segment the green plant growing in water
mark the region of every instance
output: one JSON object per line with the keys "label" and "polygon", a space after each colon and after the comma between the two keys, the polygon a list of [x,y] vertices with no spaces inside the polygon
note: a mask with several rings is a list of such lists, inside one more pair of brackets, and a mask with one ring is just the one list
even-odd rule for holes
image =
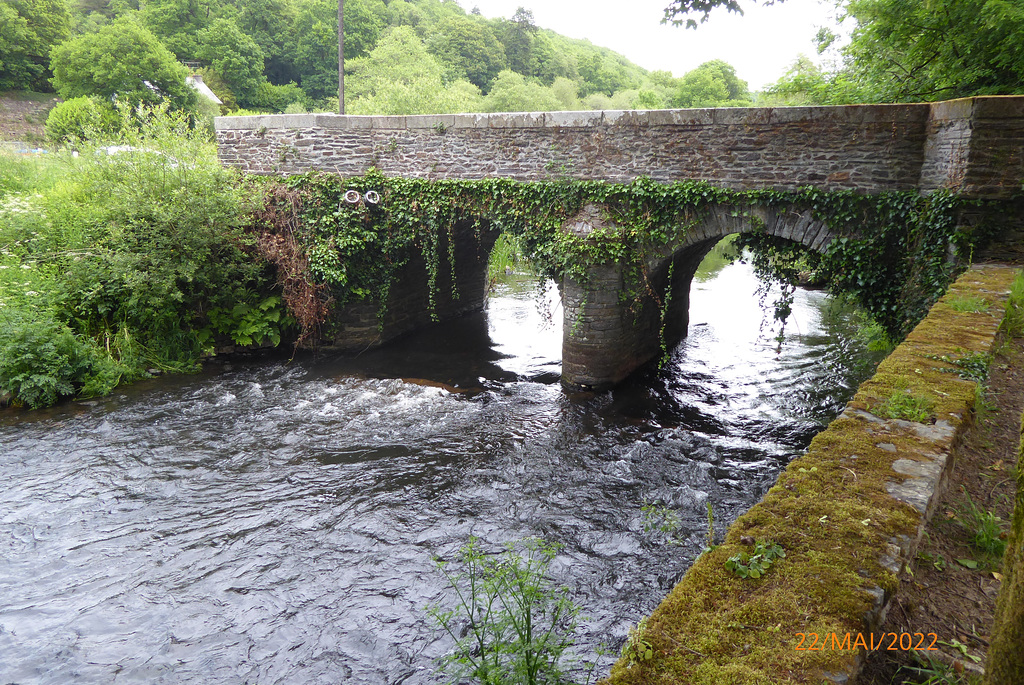
{"label": "green plant growing in water", "polygon": [[783,548],[771,540],[760,540],[755,543],[753,554],[742,552],[732,556],[725,562],[725,568],[733,572],[742,579],[750,578],[757,579],[763,576],[777,560],[786,556]]}
{"label": "green plant growing in water", "polygon": [[229,308],[212,308],[207,314],[212,326],[204,330],[209,333],[208,337],[212,338],[214,330],[226,332],[237,345],[265,344],[268,342],[276,347],[281,343],[281,327],[289,322],[280,297],[273,294],[254,305],[242,301]]}
{"label": "green plant growing in water", "polygon": [[885,418],[905,420],[922,423],[931,421],[934,404],[930,399],[919,396],[900,390],[896,390],[884,401],[872,409],[872,413]]}
{"label": "green plant growing in water", "polygon": [[488,262],[488,281],[492,283],[504,276],[512,273],[517,268],[521,270],[525,268],[528,272],[533,273],[532,265],[527,257],[520,238],[512,234],[502,233],[498,237],[491,252]]}
{"label": "green plant growing in water", "polygon": [[454,651],[440,660],[441,669],[449,683],[462,683],[466,677],[487,685],[557,683],[564,681],[561,663],[564,652],[573,644],[572,634],[577,624],[579,610],[569,597],[566,589],[555,587],[548,576],[548,569],[558,550],[558,546],[532,538],[510,545],[499,555],[488,554],[474,537],[459,550],[454,571],[450,563],[438,560],[437,564],[455,593],[455,609],[446,609],[438,605],[428,606],[428,612],[442,629],[456,642]]}

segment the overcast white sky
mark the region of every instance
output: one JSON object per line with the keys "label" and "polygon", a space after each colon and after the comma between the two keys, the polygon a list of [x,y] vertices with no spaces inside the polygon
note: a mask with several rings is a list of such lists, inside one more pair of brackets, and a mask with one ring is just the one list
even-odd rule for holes
{"label": "overcast white sky", "polygon": [[695,30],[659,24],[669,0],[457,0],[468,11],[478,6],[483,16],[511,18],[520,5],[532,11],[537,25],[573,38],[585,38],[597,45],[613,49],[647,70],[669,70],[677,77],[710,59],[722,59],[733,65],[752,91],[778,79],[802,51],[818,63],[814,39],[818,26],[834,27],[834,0],[787,0],[781,4],[763,7],[750,0],[741,3],[745,10],[743,17],[717,8],[708,21]]}

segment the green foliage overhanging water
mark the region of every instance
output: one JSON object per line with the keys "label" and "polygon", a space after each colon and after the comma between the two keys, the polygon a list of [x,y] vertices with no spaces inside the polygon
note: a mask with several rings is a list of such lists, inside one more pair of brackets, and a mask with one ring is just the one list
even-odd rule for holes
{"label": "green foliage overhanging water", "polygon": [[117,145],[86,144],[40,160],[4,159],[6,171],[0,179],[0,389],[29,407],[45,406],[65,396],[105,394],[118,384],[145,376],[149,369],[183,371],[195,369],[201,356],[210,351],[217,336],[277,337],[285,318],[267,296],[268,282],[263,266],[247,255],[241,227],[253,197],[234,172],[219,165],[213,147],[180,116],[153,109],[144,115],[141,129],[127,125]]}

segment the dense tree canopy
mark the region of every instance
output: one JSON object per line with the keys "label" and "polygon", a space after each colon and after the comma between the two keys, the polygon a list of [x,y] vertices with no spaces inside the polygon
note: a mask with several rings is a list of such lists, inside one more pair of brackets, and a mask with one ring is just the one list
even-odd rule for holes
{"label": "dense tree canopy", "polygon": [[485,21],[471,17],[452,15],[441,20],[435,25],[427,42],[429,51],[447,68],[451,77],[467,79],[481,89],[487,89],[498,73],[508,66],[503,45],[498,40],[493,30]]}
{"label": "dense tree canopy", "polygon": [[4,0],[0,5],[0,89],[45,89],[47,84],[49,55],[51,49],[68,37],[71,28],[69,12],[64,0]]}
{"label": "dense tree canopy", "polygon": [[[715,59],[677,78],[666,72],[650,73],[610,50],[538,27],[529,8],[520,6],[510,18],[489,19],[450,0],[345,0],[345,56],[355,83],[350,102],[360,111],[413,112],[432,107],[477,109],[632,108],[739,106],[752,104],[839,104],[852,102],[930,100],[980,94],[1006,94],[1024,92],[1024,0],[836,0],[853,25],[851,40],[832,67],[824,70],[805,56],[763,93],[751,94],[730,65]],[[188,106],[189,95],[169,85],[167,56],[199,69],[227,106],[272,111],[337,107],[337,0],[0,0],[0,89],[56,89],[68,94],[153,100],[172,96],[175,107]],[[784,0],[669,0],[665,21],[695,26],[711,17],[715,8],[738,12],[755,5],[770,5]],[[417,55],[425,55],[424,72],[410,81],[410,63],[398,55],[388,69],[368,56],[379,47],[389,55],[398,40]],[[96,63],[81,60],[82,74],[72,73],[65,65],[95,49]],[[119,36],[119,47],[100,49],[96,36]],[[438,98],[422,96],[429,80]],[[120,67],[138,57],[131,70]],[[392,86],[396,97],[382,95]]]}
{"label": "dense tree canopy", "polygon": [[[846,103],[931,101],[969,96],[1024,93],[1024,4],[1019,0],[847,0],[845,7],[848,19],[855,22],[850,42],[841,52],[842,61],[834,71],[823,72],[806,58],[799,60],[777,82],[766,89],[766,102],[773,104],[842,104]],[[835,35],[826,29],[818,39],[827,43]]]}
{"label": "dense tree canopy", "polygon": [[60,96],[67,99],[81,96],[98,95],[108,100],[133,104],[144,103],[157,104],[166,99],[174,109],[191,109],[196,101],[196,92],[185,83],[188,70],[174,59],[174,55],[148,30],[136,22],[133,17],[125,16],[102,28],[95,33],[85,34],[69,40],[56,47],[52,54],[53,82]]}
{"label": "dense tree canopy", "polygon": [[208,63],[242,104],[253,105],[259,88],[264,79],[264,54],[254,39],[242,32],[233,21],[222,18],[214,22],[196,36],[199,45],[196,56]]}
{"label": "dense tree canopy", "polygon": [[474,109],[474,101],[480,98],[479,90],[467,81],[447,86],[443,83],[443,69],[436,59],[431,56],[422,42],[411,27],[402,26],[392,29],[366,57],[353,60],[349,63],[350,76],[346,77],[347,95],[352,97],[352,104],[347,109],[353,114],[452,113]]}
{"label": "dense tree canopy", "polygon": [[751,101],[746,82],[738,78],[733,67],[722,60],[712,60],[701,65],[684,75],[673,99],[673,104],[678,107],[701,107],[750,105]]}
{"label": "dense tree canopy", "polygon": [[858,24],[846,53],[848,58],[848,76],[863,89],[861,99],[887,102],[946,99],[978,94],[1006,94],[1024,92],[1024,4],[1017,0],[849,0],[848,11]]}
{"label": "dense tree canopy", "polygon": [[140,15],[143,25],[162,41],[180,60],[194,59],[198,52],[198,33],[208,25],[212,9],[211,0],[148,0],[140,5]]}

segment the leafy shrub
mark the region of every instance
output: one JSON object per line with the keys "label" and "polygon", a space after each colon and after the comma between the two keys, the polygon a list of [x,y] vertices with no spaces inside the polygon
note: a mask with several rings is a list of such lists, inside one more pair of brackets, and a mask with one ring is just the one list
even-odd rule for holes
{"label": "leafy shrub", "polygon": [[455,609],[447,610],[435,605],[428,610],[438,624],[456,641],[455,652],[441,660],[451,683],[462,683],[465,676],[493,685],[512,683],[527,685],[563,682],[560,661],[564,652],[572,643],[571,633],[576,626],[578,609],[563,589],[553,587],[546,574],[558,549],[534,538],[521,543],[521,552],[511,544],[500,557],[487,554],[474,538],[459,551],[459,571],[453,573],[443,561],[437,563],[459,598]]}
{"label": "leafy shrub", "polygon": [[16,403],[36,408],[53,404],[62,398],[77,394],[92,395],[105,394],[118,384],[125,370],[97,347],[93,341],[76,335],[65,325],[51,319],[30,320],[8,317],[0,321],[0,388],[12,394]]}
{"label": "leafy shrub", "polygon": [[82,96],[71,99],[59,104],[50,111],[45,126],[47,139],[55,143],[65,143],[77,140],[107,139],[117,131],[120,118],[110,105],[94,97]]}
{"label": "leafy shrub", "polygon": [[216,307],[231,309],[241,302],[261,302],[262,265],[246,254],[239,226],[248,210],[246,190],[240,187],[236,174],[220,166],[213,149],[182,115],[151,111],[141,130],[123,133],[121,150],[113,155],[84,150],[75,169],[76,190],[63,199],[65,221],[96,225],[87,256],[69,255],[56,292],[60,311],[88,335],[115,334],[126,326],[146,351],[148,362],[161,368],[193,363],[203,349],[195,332],[207,325],[207,312]]}
{"label": "leafy shrub", "polygon": [[256,193],[242,186],[237,174],[220,166],[213,148],[188,114],[141,108],[123,111],[117,146],[79,145],[79,155],[54,155],[53,164],[62,168],[61,180],[34,187],[32,174],[16,172],[7,185],[17,190],[0,197],[0,323],[1,327],[0,383],[20,404],[35,407],[51,404],[66,396],[104,394],[120,382],[143,376],[150,367],[174,371],[193,370],[216,336],[227,335],[242,344],[267,341],[277,345],[290,322],[264,273],[265,263],[254,257],[241,229]]}
{"label": "leafy shrub", "polygon": [[245,103],[249,106],[274,112],[282,112],[290,105],[294,103],[305,103],[306,99],[304,90],[293,82],[285,85],[277,85],[267,82],[263,82],[256,88],[256,92],[251,102]]}

